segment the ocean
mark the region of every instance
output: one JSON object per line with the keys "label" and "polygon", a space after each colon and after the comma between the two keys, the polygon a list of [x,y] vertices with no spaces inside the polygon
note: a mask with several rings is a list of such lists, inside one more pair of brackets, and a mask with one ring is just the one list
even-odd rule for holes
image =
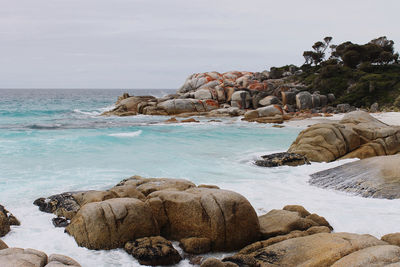
{"label": "ocean", "polygon": [[[7,90],[0,90],[0,202],[21,221],[21,226],[14,226],[9,234],[2,238],[10,247],[35,248],[48,254],[57,253],[72,257],[86,267],[133,266],[140,266],[136,260],[121,249],[106,251],[96,251],[78,247],[73,238],[64,233],[62,228],[55,228],[50,220],[55,216],[41,212],[32,204],[35,199],[63,192],[90,189],[108,189],[125,178],[135,175],[150,177],[185,178],[197,184],[214,184],[226,189],[235,191],[245,196],[260,215],[277,208],[290,204],[302,205],[311,212],[325,217],[337,232],[367,233],[379,237],[385,234],[400,231],[399,200],[368,199],[339,192],[310,186],[307,182],[311,173],[343,164],[352,160],[330,163],[314,163],[310,165],[295,167],[262,168],[254,165],[253,161],[262,155],[286,150],[303,128],[287,126],[283,128],[275,128],[271,125],[243,122],[236,118],[219,119],[221,122],[209,122],[209,118],[199,118],[200,123],[180,124],[167,124],[163,122],[170,117],[157,116],[103,117],[101,113],[112,108],[118,96],[125,92],[135,95],[153,95],[159,97],[176,90],[66,90],[34,89]],[[190,266],[189,261],[184,259],[178,266]]]}

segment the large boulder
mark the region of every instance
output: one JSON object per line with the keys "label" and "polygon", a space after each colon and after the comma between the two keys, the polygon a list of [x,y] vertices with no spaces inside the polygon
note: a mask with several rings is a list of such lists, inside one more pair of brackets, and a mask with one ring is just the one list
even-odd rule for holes
{"label": "large boulder", "polygon": [[398,155],[374,157],[358,161],[349,163],[333,168],[312,174],[309,182],[320,187],[334,189],[354,193],[364,197],[368,197],[392,199],[396,199],[400,198],[400,154],[396,154]]}
{"label": "large boulder", "polygon": [[173,246],[171,242],[160,236],[155,236],[153,237],[147,237],[138,239],[133,242],[127,242],[124,247],[126,251],[138,260],[140,264],[145,265],[156,266],[163,265],[161,266],[169,265],[173,265],[178,263],[182,259],[179,253]]}
{"label": "large boulder", "polygon": [[20,223],[9,211],[4,208],[4,206],[0,205],[0,237],[5,236],[10,230],[10,226],[13,225],[20,225]]}
{"label": "large boulder", "polygon": [[233,107],[237,107],[241,109],[246,109],[250,107],[250,104],[252,100],[252,98],[249,92],[241,90],[242,91],[237,91],[232,94],[231,101],[231,106]]}
{"label": "large boulder", "polygon": [[310,161],[325,162],[333,161],[337,159],[352,158],[358,158],[362,159],[374,156],[391,155],[400,152],[400,127],[396,126],[390,126],[374,118],[366,112],[362,111],[355,111],[346,114],[339,123],[328,123],[316,124],[311,126],[305,130],[303,130],[289,148],[288,152],[300,154],[306,156]]}
{"label": "large boulder", "polygon": [[304,110],[313,108],[313,105],[312,96],[309,92],[305,91],[302,91],[296,95],[296,105],[299,110]]}
{"label": "large boulder", "polygon": [[311,214],[302,207],[300,206],[288,206],[281,210],[272,210],[266,214],[259,217],[261,237],[262,239],[266,239],[280,235],[285,235],[295,230],[304,231],[314,226],[325,226],[332,229],[328,222],[322,217],[315,214]]}
{"label": "large boulder", "polygon": [[257,216],[253,208],[247,200],[239,194],[231,191],[217,189],[203,188],[192,188],[184,191],[158,191],[151,193],[148,197],[147,203],[150,205],[156,218],[161,231],[161,235],[169,239],[176,240],[193,237],[203,238],[207,238],[211,240],[211,247],[212,251],[231,250],[241,248],[258,239],[259,235],[259,224]]}
{"label": "large boulder", "polygon": [[194,97],[195,99],[204,100],[208,99],[212,99],[212,95],[209,89],[200,89],[196,91],[195,90]]}
{"label": "large boulder", "polygon": [[65,231],[74,237],[79,246],[83,246],[92,249],[111,249],[123,247],[127,241],[136,239],[142,237],[159,235],[159,228],[149,206],[142,201],[134,198],[116,198],[98,202],[94,202],[84,205],[73,218]]}
{"label": "large boulder", "polygon": [[102,115],[115,115],[119,116],[136,115],[138,112],[138,106],[140,103],[152,101],[156,101],[155,97],[151,96],[129,96],[125,98],[119,98],[114,109],[111,110],[103,113]]}
{"label": "large boulder", "polygon": [[267,106],[277,104],[280,102],[278,98],[275,96],[267,96],[263,98],[257,103],[261,106]]}
{"label": "large boulder", "polygon": [[209,99],[209,100],[186,99],[171,99],[173,100],[169,100],[159,103],[157,107],[163,109],[170,115],[178,114],[182,113],[201,112],[205,112],[210,111],[214,109],[218,109],[219,105],[217,101]]}
{"label": "large boulder", "polygon": [[282,105],[292,105],[296,104],[296,93],[291,91],[281,91],[282,103]]}
{"label": "large boulder", "polygon": [[69,257],[57,254],[53,254],[48,257],[46,254],[40,251],[32,249],[12,248],[8,248],[6,249],[0,250],[0,266],[3,267],[68,267],[82,267],[79,263]]}
{"label": "large boulder", "polygon": [[258,117],[272,117],[276,115],[283,115],[283,112],[280,106],[276,105],[268,105],[270,106],[262,107],[257,109],[258,115]]}
{"label": "large boulder", "polygon": [[[248,261],[251,260],[262,266],[305,266],[309,267],[332,266],[337,261],[354,252],[362,250],[366,248],[373,247],[379,249],[383,245],[388,244],[372,236],[347,233],[318,233],[310,235],[287,239],[280,242],[262,247],[254,251],[250,251],[246,254],[238,254],[237,256]],[[349,267],[353,265],[337,265]],[[230,260],[228,257],[226,260]]]}

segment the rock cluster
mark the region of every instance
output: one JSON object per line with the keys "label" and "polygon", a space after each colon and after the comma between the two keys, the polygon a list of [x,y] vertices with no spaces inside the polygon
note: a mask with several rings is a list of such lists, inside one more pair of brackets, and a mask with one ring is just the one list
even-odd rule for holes
{"label": "rock cluster", "polygon": [[81,265],[77,262],[71,258],[63,255],[55,254],[48,256],[43,252],[36,250],[32,249],[12,248],[0,248],[0,266],[5,267],[68,267],[81,267]]}
{"label": "rock cluster", "polygon": [[215,186],[201,185],[197,186],[189,181],[181,179],[151,178],[144,178],[136,176],[124,180],[109,190],[103,191],[92,191],[68,192],[46,198],[41,198],[35,201],[41,210],[70,218],[70,222],[65,231],[74,237],[78,245],[93,249],[109,249],[123,247],[127,242],[136,240],[140,238],[160,235],[166,239],[181,241],[183,249],[191,253],[203,253],[211,251],[230,251],[239,249],[259,239],[260,232],[259,221],[255,211],[248,201],[240,194],[230,191],[219,189]]}
{"label": "rock cluster", "polygon": [[269,218],[267,223],[260,218],[261,229],[265,227],[267,235],[264,235],[264,239],[258,242],[252,244],[244,248],[234,255],[220,260],[212,258],[207,259],[202,262],[201,267],[217,266],[226,267],[250,266],[250,267],[273,266],[309,266],[313,267],[330,266],[350,267],[357,266],[399,266],[400,262],[400,247],[384,241],[389,239],[397,241],[396,234],[389,235],[380,240],[370,235],[364,235],[348,233],[330,233],[332,229],[327,221],[321,217],[315,214],[311,214],[301,206],[293,205],[285,207],[283,210],[274,210],[268,213],[264,218]]}
{"label": "rock cluster", "polygon": [[356,111],[346,114],[339,123],[325,123],[313,125],[301,132],[297,138],[290,147],[288,153],[296,153],[304,156],[311,161],[322,162],[330,162],[337,159],[354,158],[358,158],[362,159],[375,156],[392,155],[400,152],[400,127],[396,126],[390,126],[374,118],[366,112],[362,111]]}
{"label": "rock cluster", "polygon": [[10,226],[13,225],[20,225],[20,223],[17,218],[12,215],[9,211],[4,208],[4,206],[0,205],[0,237],[5,236],[10,230]]}
{"label": "rock cluster", "polygon": [[[296,111],[308,110],[313,113],[334,111],[333,107],[327,106],[335,101],[334,94],[322,95],[318,92],[310,93],[305,91],[306,87],[301,84],[295,84],[290,81],[290,76],[294,76],[296,72],[288,72],[284,76],[274,75],[267,71],[260,72],[246,72],[233,71],[225,73],[211,72],[193,74],[188,77],[182,87],[174,94],[159,98],[148,96],[131,96],[126,93],[118,98],[114,109],[107,111],[103,115],[129,116],[138,114],[153,115],[175,115],[184,114],[218,116],[237,116],[242,115],[244,110],[268,107],[269,109],[258,109],[259,116],[249,119],[250,121],[265,122],[271,122],[263,117],[269,117],[276,107],[279,111],[271,116],[281,115],[285,112],[292,113]],[[350,111],[351,107],[347,108],[339,108],[344,112]]]}
{"label": "rock cluster", "polygon": [[400,156],[398,153],[397,155],[374,157],[354,162],[349,163],[333,168],[315,173],[311,175],[310,183],[320,187],[334,189],[348,192],[360,195],[364,197],[368,197],[392,199],[396,199],[400,198]]}

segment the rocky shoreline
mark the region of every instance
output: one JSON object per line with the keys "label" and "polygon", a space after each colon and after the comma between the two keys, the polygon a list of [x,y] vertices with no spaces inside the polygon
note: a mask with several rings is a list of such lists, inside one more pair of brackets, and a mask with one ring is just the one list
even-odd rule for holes
{"label": "rocky shoreline", "polygon": [[309,93],[305,85],[292,82],[292,78],[299,74],[294,70],[285,73],[278,77],[272,72],[265,71],[261,72],[243,72],[235,71],[223,73],[211,72],[194,74],[188,77],[184,84],[176,93],[160,98],[156,98],[152,96],[131,96],[127,93],[120,96],[115,104],[115,108],[102,114],[106,116],[131,116],[139,114],[148,115],[178,116],[185,117],[196,116],[219,117],[227,117],[244,116],[243,120],[265,123],[278,123],[295,118],[305,118],[315,116],[329,116],[333,113],[346,113],[356,109],[348,104],[336,104],[334,94],[323,95],[318,92]]}
{"label": "rocky shoreline", "polygon": [[[304,207],[297,205],[288,205],[280,209],[275,209],[258,217],[253,207],[243,196],[235,192],[221,189],[213,185],[196,185],[185,179],[149,178],[134,176],[122,181],[110,189],[103,191],[90,191],[68,192],[39,199],[34,202],[41,211],[52,213],[66,221],[65,232],[74,237],[78,245],[92,249],[106,249],[123,248],[143,265],[175,265],[183,259],[189,259],[192,264],[204,267],[213,266],[374,266],[398,266],[400,262],[400,233],[388,234],[379,239],[370,235],[347,233],[336,233],[328,221],[320,215],[307,211]],[[5,242],[0,242],[0,266],[14,266],[23,261],[26,266],[81,266],[71,258],[60,255],[47,255],[42,252],[31,249],[8,248]],[[222,259],[210,258],[205,254],[218,251],[230,252],[231,256]],[[170,241],[178,241],[183,253],[180,253]]]}
{"label": "rocky shoreline", "polygon": [[[33,202],[43,212],[54,214],[53,226],[65,228],[65,233],[73,237],[78,245],[93,250],[108,250],[122,248],[142,265],[174,265],[185,259],[198,266],[248,266],[252,267],[275,266],[400,266],[400,233],[391,233],[379,239],[371,235],[351,233],[336,233],[330,223],[322,216],[308,211],[300,205],[288,205],[259,216],[249,201],[239,193],[222,189],[214,185],[197,185],[188,180],[168,178],[147,178],[133,176],[123,180],[107,190],[87,190],[61,193],[37,199]],[[271,73],[230,72],[221,74],[214,72],[190,75],[177,94],[158,99],[151,96],[131,96],[125,94],[119,98],[114,109],[103,114],[107,116],[160,115],[187,118],[179,121],[174,117],[164,122],[169,123],[194,123],[199,122],[191,116],[222,117],[242,117],[243,121],[263,123],[281,123],[287,120],[307,118],[318,116],[329,116],[333,113],[346,113],[341,120],[315,124],[302,131],[286,152],[265,155],[253,163],[261,167],[294,166],[352,158],[358,158],[362,160],[312,174],[309,183],[319,187],[345,191],[367,197],[399,199],[400,181],[398,166],[400,147],[400,127],[386,124],[359,110],[346,104],[333,105],[335,96],[307,92],[302,84],[290,84],[290,78],[297,72],[288,72],[278,79]],[[54,254],[48,256],[43,252],[32,249],[10,248],[0,239],[0,266],[33,266],[44,267],[67,266],[80,267],[79,263],[66,256]],[[0,237],[4,236],[20,222],[0,204]],[[222,259],[210,258],[208,254],[214,252],[226,252],[230,254]]]}

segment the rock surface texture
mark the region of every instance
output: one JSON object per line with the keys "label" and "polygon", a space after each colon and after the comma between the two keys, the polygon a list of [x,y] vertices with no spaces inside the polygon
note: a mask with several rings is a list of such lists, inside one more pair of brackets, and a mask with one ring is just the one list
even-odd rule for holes
{"label": "rock surface texture", "polygon": [[354,158],[358,158],[362,159],[375,156],[392,155],[400,152],[400,127],[396,126],[390,126],[374,118],[366,112],[359,111],[347,113],[339,123],[326,123],[313,125],[301,132],[288,151],[290,153],[295,153],[306,156],[310,161],[323,162],[330,162],[337,159]]}
{"label": "rock surface texture", "polygon": [[257,166],[266,167],[274,167],[286,165],[291,166],[295,166],[307,164],[311,164],[310,163],[305,156],[299,154],[283,152],[284,153],[276,153],[268,155],[261,156],[261,160],[254,161]]}
{"label": "rock surface texture", "polygon": [[313,185],[325,188],[335,189],[352,193],[366,197],[382,198],[391,199],[396,199],[400,198],[400,154],[396,154],[398,155],[374,157],[349,163],[333,168],[312,174],[309,182]]}

